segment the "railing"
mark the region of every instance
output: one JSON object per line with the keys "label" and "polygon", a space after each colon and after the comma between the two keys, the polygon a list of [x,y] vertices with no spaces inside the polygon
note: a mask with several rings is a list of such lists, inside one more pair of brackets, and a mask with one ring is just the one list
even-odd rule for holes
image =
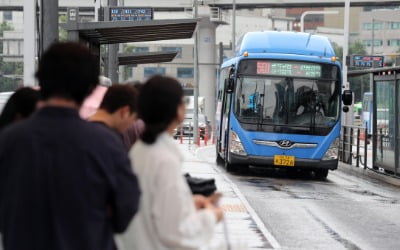
{"label": "railing", "polygon": [[[400,173],[397,168],[381,166],[383,164],[376,161],[373,163],[373,154],[384,158],[384,151],[388,149],[394,148],[394,143],[393,135],[389,134],[389,129],[383,128],[378,128],[377,131],[375,148],[376,152],[373,152],[373,145],[372,138],[367,137],[367,128],[352,126],[342,126],[341,130],[339,150],[339,160],[347,164],[367,169],[396,178],[400,178]],[[394,155],[390,157],[398,157]],[[382,158],[377,159],[382,161]]]}
{"label": "railing", "polygon": [[[358,167],[362,166],[367,169],[369,161],[371,161],[371,157],[369,157],[368,148],[369,143],[370,145],[370,140],[367,135],[367,128],[358,127],[352,126],[342,126],[341,131],[339,150],[339,160],[347,164],[353,165],[353,159],[357,162],[354,164]],[[370,164],[372,165],[372,161]]]}

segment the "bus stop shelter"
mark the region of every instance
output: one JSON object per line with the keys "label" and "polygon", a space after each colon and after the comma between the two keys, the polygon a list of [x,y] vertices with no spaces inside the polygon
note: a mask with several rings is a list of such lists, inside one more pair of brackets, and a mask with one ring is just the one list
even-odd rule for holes
{"label": "bus stop shelter", "polygon": [[128,54],[117,55],[116,47],[110,45],[117,45],[121,43],[128,43],[177,39],[187,39],[192,37],[197,25],[197,19],[176,19],[129,21],[111,21],[89,22],[79,22],[79,8],[69,8],[67,12],[68,17],[67,22],[61,26],[67,31],[69,41],[79,41],[85,43],[95,55],[102,59],[100,45],[108,45],[109,51],[107,58],[107,66],[105,70],[112,81],[116,81],[116,73],[118,69],[118,65],[135,65],[145,63],[155,63],[172,61],[177,53],[172,53],[158,52],[143,54],[132,53]]}
{"label": "bus stop shelter", "polygon": [[372,114],[373,130],[372,135],[373,157],[373,168],[377,169],[380,168],[391,174],[400,175],[400,115],[400,66],[394,67],[376,68],[365,70],[357,70],[349,72],[349,77],[368,73],[373,74],[373,97]]}

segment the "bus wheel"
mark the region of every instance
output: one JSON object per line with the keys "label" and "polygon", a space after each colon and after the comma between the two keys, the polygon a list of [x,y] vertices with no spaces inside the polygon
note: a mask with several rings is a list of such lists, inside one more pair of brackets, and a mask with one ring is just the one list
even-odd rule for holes
{"label": "bus wheel", "polygon": [[323,179],[327,178],[328,174],[328,171],[330,170],[326,169],[315,169],[314,172],[316,178],[319,179]]}
{"label": "bus wheel", "polygon": [[235,172],[239,169],[238,168],[235,164],[230,164],[226,159],[225,162],[225,168],[227,172]]}

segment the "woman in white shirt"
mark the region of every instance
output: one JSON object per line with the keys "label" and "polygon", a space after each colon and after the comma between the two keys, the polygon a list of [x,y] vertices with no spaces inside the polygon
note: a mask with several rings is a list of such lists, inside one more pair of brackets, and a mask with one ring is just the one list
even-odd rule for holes
{"label": "woman in white shirt", "polygon": [[138,178],[142,193],[139,211],[122,239],[125,250],[135,249],[139,250],[154,249],[202,249],[209,244],[213,236],[215,224],[222,219],[223,214],[221,209],[213,204],[209,199],[201,196],[193,196],[188,185],[181,172],[183,158],[173,138],[174,129],[183,121],[185,114],[185,105],[183,99],[183,90],[179,82],[173,78],[162,76],[154,76],[144,84],[139,99],[139,115],[146,125],[140,140],[134,145],[129,154],[134,167],[134,171]]}

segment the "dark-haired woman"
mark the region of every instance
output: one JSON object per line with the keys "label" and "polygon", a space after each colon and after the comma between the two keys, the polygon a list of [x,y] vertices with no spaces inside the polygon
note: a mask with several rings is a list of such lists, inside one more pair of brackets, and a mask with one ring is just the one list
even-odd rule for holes
{"label": "dark-haired woman", "polygon": [[24,87],[19,89],[11,95],[4,107],[1,113],[0,118],[0,130],[1,130],[10,124],[16,121],[27,118],[36,110],[38,104],[40,99],[40,95],[38,90],[33,89],[29,87]]}
{"label": "dark-haired woman", "polygon": [[202,249],[209,244],[213,236],[215,224],[222,219],[223,214],[221,208],[216,206],[206,198],[193,196],[181,172],[183,158],[173,138],[174,129],[184,120],[185,112],[185,105],[183,99],[183,90],[178,81],[172,78],[163,76],[154,76],[147,81],[142,88],[139,100],[139,115],[146,125],[140,140],[135,144],[130,152],[130,157],[134,167],[134,171],[138,177],[142,192],[139,212],[134,218],[127,232],[122,238],[123,248],[127,250],[136,249],[152,249],[156,250],[173,249]]}

